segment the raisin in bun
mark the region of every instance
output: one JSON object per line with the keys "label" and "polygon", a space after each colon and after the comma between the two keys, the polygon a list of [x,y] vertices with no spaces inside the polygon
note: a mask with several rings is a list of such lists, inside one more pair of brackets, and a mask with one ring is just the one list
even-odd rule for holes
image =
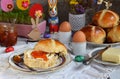
{"label": "raisin in bun", "polygon": [[103,28],[96,26],[90,25],[88,25],[84,27],[80,30],[83,31],[86,36],[86,40],[89,42],[93,42],[99,44],[105,43],[104,42],[106,37],[106,33],[103,29]]}
{"label": "raisin in bun", "polygon": [[114,27],[108,32],[107,37],[107,42],[115,43],[116,42],[120,42],[120,25],[119,25],[115,27]]}
{"label": "raisin in bun", "polygon": [[99,26],[103,28],[110,28],[115,26],[118,25],[119,21],[119,17],[118,14],[113,11],[104,9],[105,10],[103,10],[96,12],[92,19],[92,23],[95,25]]}

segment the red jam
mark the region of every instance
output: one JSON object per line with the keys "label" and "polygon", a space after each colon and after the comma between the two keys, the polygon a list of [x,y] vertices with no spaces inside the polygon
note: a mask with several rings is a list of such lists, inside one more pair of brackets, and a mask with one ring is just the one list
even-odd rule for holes
{"label": "red jam", "polygon": [[48,59],[46,55],[47,53],[46,52],[38,51],[34,51],[30,54],[35,58],[43,58],[46,62]]}
{"label": "red jam", "polygon": [[15,27],[14,26],[6,25],[8,24],[3,24],[1,25],[0,26],[0,45],[2,46],[6,46],[6,47],[15,45],[17,41],[17,32]]}

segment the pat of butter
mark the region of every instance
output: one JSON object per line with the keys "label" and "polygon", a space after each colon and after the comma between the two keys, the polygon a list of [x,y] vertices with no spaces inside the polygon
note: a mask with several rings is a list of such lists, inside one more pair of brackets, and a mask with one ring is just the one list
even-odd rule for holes
{"label": "pat of butter", "polygon": [[112,62],[120,64],[120,48],[109,48],[103,52],[102,57],[102,61],[105,61]]}

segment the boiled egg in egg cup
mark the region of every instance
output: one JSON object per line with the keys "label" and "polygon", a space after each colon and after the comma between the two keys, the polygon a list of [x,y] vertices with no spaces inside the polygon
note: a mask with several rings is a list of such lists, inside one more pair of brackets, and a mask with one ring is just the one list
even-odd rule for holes
{"label": "boiled egg in egg cup", "polygon": [[72,50],[74,55],[78,55],[87,56],[86,47],[86,38],[85,34],[81,31],[76,31],[78,32],[75,32],[72,38],[72,40],[71,44]]}
{"label": "boiled egg in egg cup", "polygon": [[70,23],[66,21],[65,21],[61,23],[59,29],[58,36],[58,40],[61,42],[65,44],[69,44],[70,43],[72,34],[71,27]]}

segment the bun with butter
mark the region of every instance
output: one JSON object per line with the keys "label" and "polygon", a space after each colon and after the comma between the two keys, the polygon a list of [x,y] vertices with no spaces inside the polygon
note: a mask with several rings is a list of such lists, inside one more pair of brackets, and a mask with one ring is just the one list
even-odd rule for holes
{"label": "bun with butter", "polygon": [[55,66],[58,62],[58,57],[59,59],[58,54],[61,55],[65,55],[67,54],[67,50],[65,46],[63,45],[65,44],[63,44],[57,40],[49,39],[44,39],[42,40],[41,40],[36,44],[34,48],[30,50],[26,50],[24,53],[24,63],[28,66],[34,68],[40,68],[45,69]]}

